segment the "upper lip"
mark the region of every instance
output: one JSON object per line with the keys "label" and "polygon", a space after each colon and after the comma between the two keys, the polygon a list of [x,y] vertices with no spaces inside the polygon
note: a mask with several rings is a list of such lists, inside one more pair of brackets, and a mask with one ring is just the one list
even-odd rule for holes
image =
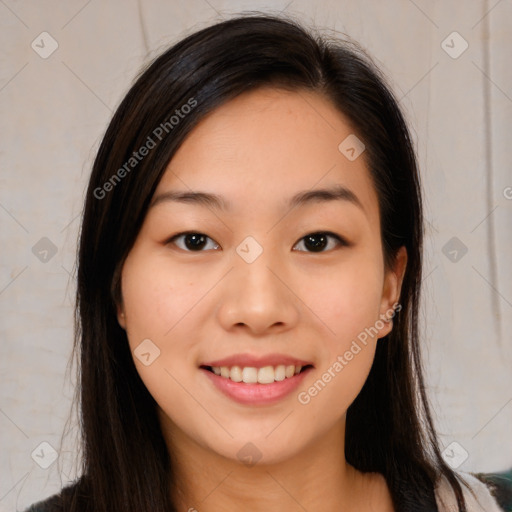
{"label": "upper lip", "polygon": [[302,366],[313,365],[310,361],[299,359],[288,355],[275,353],[275,354],[260,355],[262,356],[247,354],[237,354],[220,359],[203,363],[201,366],[220,367],[231,367],[235,366],[244,367],[252,367],[259,368],[267,366],[289,365]]}

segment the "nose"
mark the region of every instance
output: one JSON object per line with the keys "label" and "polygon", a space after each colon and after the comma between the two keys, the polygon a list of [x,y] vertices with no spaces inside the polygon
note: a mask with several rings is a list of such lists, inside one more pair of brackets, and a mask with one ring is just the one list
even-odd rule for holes
{"label": "nose", "polygon": [[274,333],[290,329],[298,322],[300,302],[293,292],[293,286],[282,265],[269,255],[269,251],[264,251],[252,264],[245,261],[237,255],[235,256],[234,267],[228,274],[221,287],[219,305],[217,309],[218,320],[225,330],[244,329],[255,335],[262,335],[270,332]]}

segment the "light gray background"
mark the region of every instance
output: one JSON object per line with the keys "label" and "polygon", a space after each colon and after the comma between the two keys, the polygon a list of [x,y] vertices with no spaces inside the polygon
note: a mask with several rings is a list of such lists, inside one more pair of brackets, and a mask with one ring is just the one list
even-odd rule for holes
{"label": "light gray background", "polygon": [[[76,474],[72,462],[74,440],[65,441],[58,461],[45,470],[39,464],[51,461],[51,449],[40,442],[47,442],[58,451],[75,380],[73,370],[65,375],[72,344],[73,278],[74,256],[84,191],[95,150],[113,112],[142,64],[170,43],[199,28],[243,10],[281,10],[307,22],[346,33],[369,51],[392,81],[392,85],[406,112],[416,140],[424,185],[428,221],[422,318],[428,383],[444,448],[457,441],[454,452],[458,469],[465,471],[495,471],[512,467],[512,264],[512,176],[510,150],[512,127],[512,1],[340,0],[227,1],[217,0],[162,1],[42,1],[0,0],[1,66],[0,70],[1,168],[0,214],[1,236],[0,293],[1,323],[0,368],[2,383],[0,399],[0,511],[13,511],[53,493]],[[31,248],[45,236],[55,245],[58,252],[45,262]],[[49,38],[39,35],[45,30],[58,42],[58,49],[45,60],[30,46],[33,41],[49,50]],[[466,255],[456,248],[446,244],[455,236],[467,249]],[[465,43],[452,34],[455,30],[470,46],[456,58]]]}

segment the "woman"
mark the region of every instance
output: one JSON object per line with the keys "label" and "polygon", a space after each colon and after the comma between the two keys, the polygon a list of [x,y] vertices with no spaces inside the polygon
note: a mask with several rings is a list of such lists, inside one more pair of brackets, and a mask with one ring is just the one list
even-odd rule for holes
{"label": "woman", "polygon": [[396,102],[375,67],[353,45],[318,38],[291,21],[264,15],[235,18],[194,33],[162,54],[141,74],[114,115],[96,157],[88,189],[79,248],[76,350],[80,351],[80,399],[84,457],[81,478],[61,494],[33,507],[32,511],[308,510],[441,511],[504,510],[508,486],[454,473],[441,457],[424,387],[418,331],[423,226],[419,175],[408,131]]}

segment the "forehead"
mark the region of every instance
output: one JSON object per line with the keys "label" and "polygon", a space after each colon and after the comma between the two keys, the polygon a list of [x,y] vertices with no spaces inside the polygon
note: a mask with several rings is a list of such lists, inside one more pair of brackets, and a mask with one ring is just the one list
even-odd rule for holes
{"label": "forehead", "polygon": [[300,191],[336,185],[340,185],[352,191],[370,214],[378,216],[378,200],[363,156],[351,161],[339,149],[339,145],[355,132],[347,120],[329,101],[318,94],[308,91],[288,91],[272,88],[263,88],[243,94],[219,107],[200,122],[189,135],[171,160],[155,194],[172,189],[208,191],[228,198],[235,208],[241,209],[263,204],[267,207],[278,206]]}

